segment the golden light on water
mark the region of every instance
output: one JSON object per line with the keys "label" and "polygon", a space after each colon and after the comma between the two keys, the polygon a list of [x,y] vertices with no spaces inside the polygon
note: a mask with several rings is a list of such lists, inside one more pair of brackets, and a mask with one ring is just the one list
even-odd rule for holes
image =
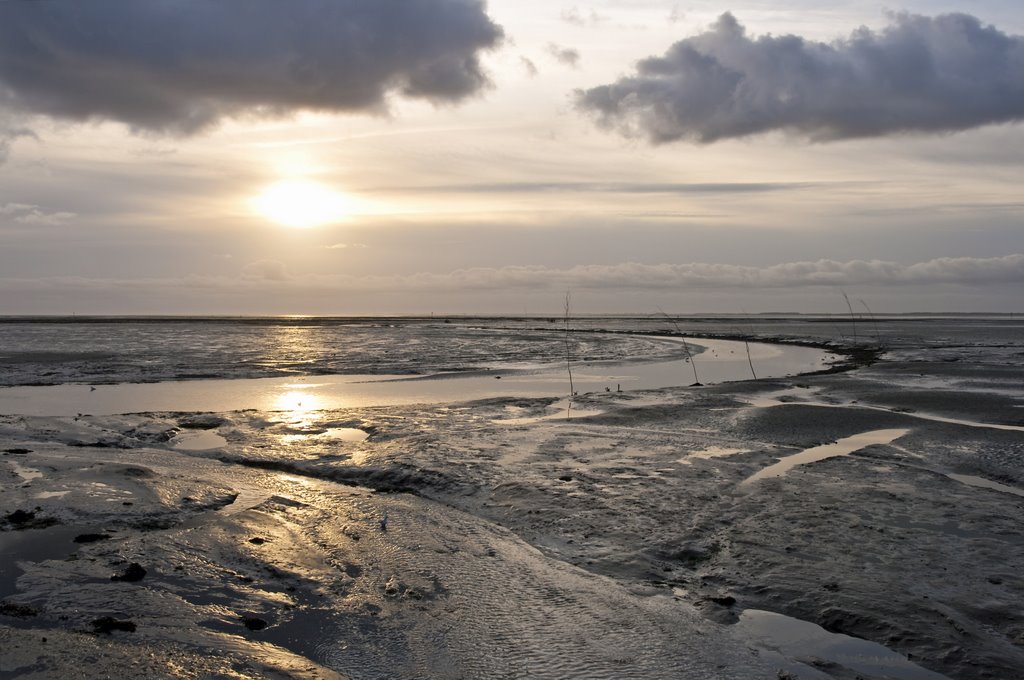
{"label": "golden light on water", "polygon": [[301,229],[326,225],[345,220],[352,215],[354,204],[352,199],[322,183],[303,179],[281,180],[267,186],[250,202],[256,213],[269,220],[286,227]]}
{"label": "golden light on water", "polygon": [[311,413],[315,411],[322,410],[324,406],[320,398],[316,395],[308,391],[300,389],[291,389],[277,397],[274,403],[274,410],[279,411],[286,411],[295,419],[303,419]]}

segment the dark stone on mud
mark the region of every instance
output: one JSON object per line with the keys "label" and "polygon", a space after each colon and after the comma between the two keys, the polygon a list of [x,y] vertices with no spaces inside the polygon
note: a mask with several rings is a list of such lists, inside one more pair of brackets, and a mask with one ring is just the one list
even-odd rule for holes
{"label": "dark stone on mud", "polygon": [[130,621],[122,621],[108,616],[94,620],[91,624],[95,633],[110,635],[113,631],[132,632],[136,632],[136,624]]}
{"label": "dark stone on mud", "polygon": [[37,512],[40,508],[36,507],[35,511],[17,510],[3,517],[3,522],[12,525],[14,530],[44,529],[58,524],[60,522],[56,518],[48,517],[38,517]]}
{"label": "dark stone on mud", "polygon": [[833,581],[828,583],[823,584],[823,589],[830,592],[836,592],[840,590],[840,586],[839,586],[838,582]]}
{"label": "dark stone on mud", "polygon": [[267,542],[266,539],[258,537],[254,537],[248,540],[249,543],[255,545],[263,545]]}
{"label": "dark stone on mud", "polygon": [[137,563],[131,563],[122,574],[110,576],[110,580],[117,582],[137,582],[142,580],[147,574],[147,570]]}
{"label": "dark stone on mud", "polygon": [[19,509],[7,515],[4,519],[8,522],[15,525],[22,525],[31,522],[35,519],[35,513],[30,511],[25,511]]}
{"label": "dark stone on mud", "polygon": [[875,639],[883,633],[891,634],[882,623],[860,614],[835,607],[824,609],[819,615],[817,623],[828,632],[842,634],[863,639]]}
{"label": "dark stone on mud", "polygon": [[687,544],[670,553],[667,557],[672,560],[680,563],[684,566],[692,568],[705,562],[711,559],[721,550],[717,544],[706,545],[697,543],[692,544]]}
{"label": "dark stone on mud", "polygon": [[73,539],[73,543],[84,544],[97,542],[110,539],[112,537],[108,534],[93,533],[91,534],[80,534]]}
{"label": "dark stone on mud", "polygon": [[268,627],[269,623],[263,619],[255,616],[243,615],[241,618],[243,624],[248,630],[257,631],[263,630]]}
{"label": "dark stone on mud", "polygon": [[28,618],[36,616],[39,613],[31,607],[24,605],[20,605],[9,603],[5,601],[0,601],[0,616],[6,616],[16,618]]}
{"label": "dark stone on mud", "polygon": [[200,414],[181,418],[178,422],[179,427],[184,429],[203,430],[210,430],[215,429],[229,422],[225,419],[211,414]]}
{"label": "dark stone on mud", "polygon": [[732,596],[726,595],[724,596],[711,597],[707,598],[710,602],[726,607],[731,607],[736,604],[736,599]]}
{"label": "dark stone on mud", "polygon": [[558,477],[559,480],[565,482],[569,482],[573,481],[573,477],[570,475],[563,475]]}
{"label": "dark stone on mud", "polygon": [[25,455],[33,452],[29,449],[19,448],[10,448],[3,451],[8,454],[17,455]]}

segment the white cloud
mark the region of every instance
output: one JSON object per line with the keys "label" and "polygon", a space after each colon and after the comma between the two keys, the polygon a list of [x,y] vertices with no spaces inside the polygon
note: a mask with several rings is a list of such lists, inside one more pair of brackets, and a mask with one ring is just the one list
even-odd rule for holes
{"label": "white cloud", "polygon": [[246,265],[242,268],[241,273],[243,279],[280,282],[281,281],[286,281],[292,278],[289,274],[286,265],[280,261],[272,260],[260,260]]}
{"label": "white cloud", "polygon": [[880,33],[861,27],[846,39],[829,43],[815,42],[793,35],[750,37],[732,14],[723,14],[708,31],[675,43],[663,56],[640,60],[635,73],[612,83],[576,92],[577,108],[594,115],[599,123],[629,136],[645,137],[655,144],[684,140],[706,143],[782,129],[819,141],[914,132],[927,133],[947,132],[1024,119],[1024,38],[1006,34],[964,13],[929,17],[905,14],[893,14],[891,24]]}
{"label": "white cloud", "polygon": [[560,17],[562,21],[579,27],[594,26],[602,24],[608,21],[608,17],[601,14],[592,8],[588,11],[581,11],[578,6],[574,5],[562,10]]}
{"label": "white cloud", "polygon": [[577,68],[580,60],[580,54],[578,50],[570,47],[564,47],[554,43],[550,43],[547,47],[548,53],[558,62],[573,68]]}
{"label": "white cloud", "polygon": [[290,275],[284,263],[274,260],[261,260],[245,266],[240,277],[216,276],[191,276],[180,279],[117,280],[62,277],[43,279],[0,279],[0,291],[57,289],[70,288],[101,291],[121,288],[190,289],[255,292],[268,283],[298,292],[402,292],[435,293],[491,290],[550,291],[580,290],[607,291],[686,291],[696,289],[747,290],[853,286],[922,286],[944,284],[978,287],[1024,283],[1024,253],[992,258],[939,258],[911,265],[879,260],[822,260],[786,263],[765,267],[705,263],[585,265],[562,269],[534,266],[462,269],[446,273],[420,273],[406,276]]}
{"label": "white cloud", "polygon": [[47,212],[39,206],[30,204],[12,203],[0,204],[0,216],[8,216],[16,223],[32,225],[51,226],[62,224],[77,217],[75,213],[63,211],[53,212]]}

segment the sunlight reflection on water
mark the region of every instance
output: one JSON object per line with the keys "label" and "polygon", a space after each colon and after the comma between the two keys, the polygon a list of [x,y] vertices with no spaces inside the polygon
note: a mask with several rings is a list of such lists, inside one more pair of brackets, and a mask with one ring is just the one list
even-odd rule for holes
{"label": "sunlight reflection on water", "polygon": [[[415,377],[395,375],[344,375],[316,376],[310,384],[289,378],[223,379],[101,385],[63,385],[1,388],[0,393],[0,413],[15,415],[105,415],[146,412],[224,412],[251,409],[288,412],[297,425],[312,412],[325,409],[455,402],[511,397],[565,397],[568,389],[563,366],[530,372],[494,371],[470,374],[454,373]],[[579,394],[675,387],[692,383],[691,367],[683,360],[627,364],[601,364],[580,362],[573,374]],[[774,346],[750,343],[759,378],[799,374],[826,368],[835,357],[819,349],[796,346]],[[701,381],[706,384],[751,378],[742,342],[702,339],[698,342],[709,350],[697,356]],[[665,343],[679,343],[678,339],[662,338]]]}

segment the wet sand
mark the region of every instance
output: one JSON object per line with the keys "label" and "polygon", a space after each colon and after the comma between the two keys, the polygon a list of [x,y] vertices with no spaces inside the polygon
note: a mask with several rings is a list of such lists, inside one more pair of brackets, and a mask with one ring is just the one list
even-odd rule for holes
{"label": "wet sand", "polygon": [[[592,415],[551,419],[555,397],[504,397],[440,405],[117,415],[0,417],[0,600],[0,677],[99,677],[126,674],[144,677],[522,677],[695,678],[1012,677],[1024,664],[1024,497],[1024,416],[1020,409],[1021,368],[971,348],[972,371],[945,360],[899,355],[844,373],[579,396],[574,406]],[[833,633],[880,643],[903,659],[878,670],[836,653]],[[821,631],[793,645],[748,623],[767,612],[818,625]],[[765,480],[754,477],[774,464],[843,441],[842,454],[803,461]],[[331,436],[334,430],[361,431],[367,437]]]}

